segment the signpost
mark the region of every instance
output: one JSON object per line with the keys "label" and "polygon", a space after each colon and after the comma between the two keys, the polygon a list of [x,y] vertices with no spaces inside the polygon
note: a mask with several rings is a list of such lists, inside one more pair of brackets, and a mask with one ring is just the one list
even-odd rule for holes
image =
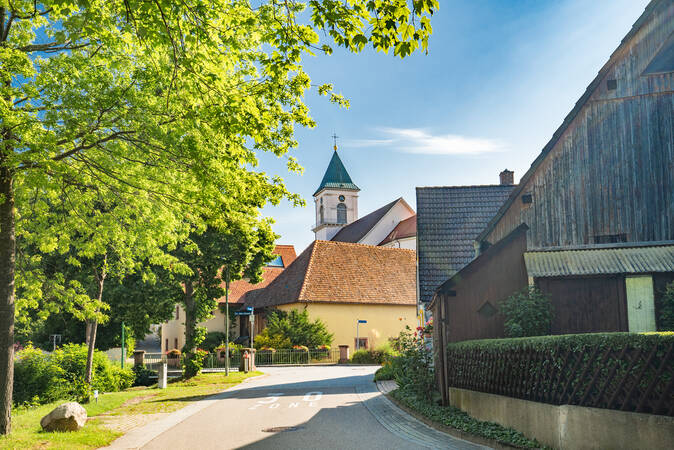
{"label": "signpost", "polygon": [[237,316],[249,316],[250,332],[250,347],[253,348],[254,338],[254,321],[255,323],[254,314],[254,307],[248,306],[241,310],[235,312],[234,314]]}
{"label": "signpost", "polygon": [[367,320],[363,320],[359,319],[357,321],[357,330],[356,347],[356,351],[359,350],[360,345],[359,334],[359,326],[361,323],[366,324],[367,322]]}
{"label": "signpost", "polygon": [[226,301],[225,322],[225,335],[226,339],[225,360],[225,373],[227,377],[229,374],[229,313],[229,304],[228,300],[229,292],[230,277],[229,272],[229,267],[227,267],[226,272],[226,288],[225,297]]}

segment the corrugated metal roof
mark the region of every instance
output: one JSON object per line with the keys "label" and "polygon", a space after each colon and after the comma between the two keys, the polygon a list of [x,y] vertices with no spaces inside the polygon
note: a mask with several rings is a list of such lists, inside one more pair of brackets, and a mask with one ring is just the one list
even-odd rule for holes
{"label": "corrugated metal roof", "polygon": [[602,248],[592,249],[526,252],[524,255],[527,272],[530,277],[546,277],[635,273],[674,272],[674,245],[621,248]]}

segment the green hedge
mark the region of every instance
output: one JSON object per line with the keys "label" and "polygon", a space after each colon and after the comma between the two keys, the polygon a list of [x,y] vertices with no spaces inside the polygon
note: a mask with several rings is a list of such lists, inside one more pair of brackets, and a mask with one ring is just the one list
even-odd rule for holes
{"label": "green hedge", "polygon": [[553,404],[569,404],[668,415],[674,415],[674,333],[598,333],[586,334],[471,341],[449,344],[447,348],[448,386],[503,395]]}

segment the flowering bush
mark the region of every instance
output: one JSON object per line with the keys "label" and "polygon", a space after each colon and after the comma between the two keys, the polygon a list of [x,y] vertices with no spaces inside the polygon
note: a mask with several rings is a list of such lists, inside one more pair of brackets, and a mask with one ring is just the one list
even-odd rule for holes
{"label": "flowering bush", "polygon": [[276,352],[276,348],[275,350],[274,348],[265,346],[260,348],[259,351],[264,352]]}
{"label": "flowering bush", "polygon": [[391,339],[391,344],[398,355],[390,359],[391,368],[389,373],[401,388],[416,395],[431,402],[435,389],[435,380],[433,368],[433,356],[431,350],[426,344],[419,330],[413,333],[407,326],[396,338]]}
{"label": "flowering bush", "polygon": [[298,350],[307,351],[308,353],[309,349],[307,346],[301,345],[293,345],[292,348],[294,350]]}
{"label": "flowering bush", "polygon": [[181,354],[180,350],[176,349],[173,349],[167,352],[167,357],[172,358],[178,358],[182,355]]}
{"label": "flowering bush", "polygon": [[332,348],[328,345],[321,345],[315,348],[318,350],[329,350]]}

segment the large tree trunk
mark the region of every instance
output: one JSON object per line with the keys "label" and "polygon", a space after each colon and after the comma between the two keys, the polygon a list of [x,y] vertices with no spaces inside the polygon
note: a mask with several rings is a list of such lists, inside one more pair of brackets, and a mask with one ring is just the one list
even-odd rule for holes
{"label": "large tree trunk", "polygon": [[14,355],[14,319],[15,309],[14,305],[15,251],[16,246],[15,235],[15,223],[13,177],[12,170],[0,165],[0,435],[9,434],[11,430],[11,414],[13,383]]}
{"label": "large tree trunk", "polygon": [[194,312],[194,299],[193,295],[194,291],[192,279],[185,282],[184,298],[185,308],[185,345],[183,348],[183,353],[188,354],[192,353],[195,349],[194,342],[194,336],[196,328],[196,324]]}
{"label": "large tree trunk", "polygon": [[[93,360],[97,328],[97,320],[88,320],[87,323],[87,337],[86,335],[88,350],[86,368],[86,373],[85,377],[87,384],[91,385],[93,368]],[[106,272],[107,255],[106,254],[100,272],[96,271],[96,278],[98,286],[97,299],[99,303],[102,301],[102,297]]]}

